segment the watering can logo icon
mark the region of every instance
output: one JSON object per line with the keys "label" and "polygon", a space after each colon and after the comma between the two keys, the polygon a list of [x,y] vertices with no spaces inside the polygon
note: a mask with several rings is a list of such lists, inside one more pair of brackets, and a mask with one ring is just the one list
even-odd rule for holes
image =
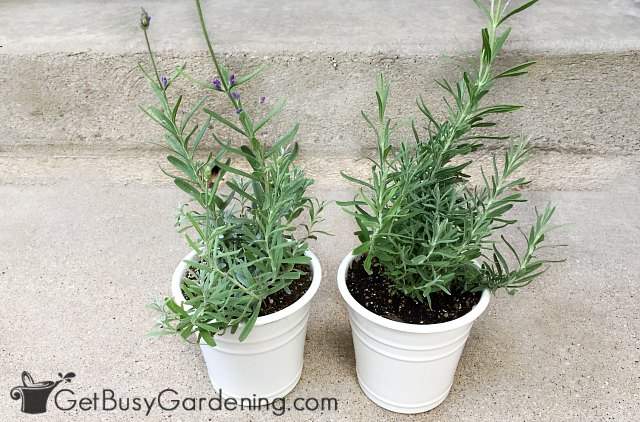
{"label": "watering can logo icon", "polygon": [[56,381],[47,381],[35,382],[29,372],[23,371],[21,376],[23,385],[14,387],[10,392],[11,398],[15,400],[22,399],[21,411],[24,413],[35,414],[45,413],[47,410],[47,402],[50,394],[61,382],[70,382],[76,376],[72,371],[66,374],[58,373],[60,379]]}

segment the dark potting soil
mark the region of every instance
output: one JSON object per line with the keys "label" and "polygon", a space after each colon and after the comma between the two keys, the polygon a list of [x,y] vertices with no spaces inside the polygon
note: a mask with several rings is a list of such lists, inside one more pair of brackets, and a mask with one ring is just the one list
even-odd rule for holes
{"label": "dark potting soil", "polygon": [[431,295],[431,308],[425,303],[419,302],[400,294],[391,295],[392,282],[384,275],[382,268],[374,262],[372,275],[370,275],[364,270],[362,258],[355,258],[347,273],[346,278],[346,284],[349,291],[356,301],[370,311],[387,319],[410,324],[431,324],[447,322],[458,318],[466,314],[480,301],[481,292],[469,293],[453,293],[449,295],[439,292]]}
{"label": "dark potting soil", "polygon": [[[307,291],[310,287],[312,282],[312,276],[311,267],[298,264],[294,268],[302,272],[300,279],[294,281],[288,286],[289,294],[283,289],[266,297],[263,301],[260,311],[259,316],[265,316],[281,310],[291,305],[301,298]],[[186,274],[186,278],[193,280],[197,280],[196,269],[190,268]],[[183,290],[183,295],[186,293]]]}
{"label": "dark potting soil", "polygon": [[283,289],[266,297],[262,304],[260,311],[259,316],[265,316],[281,310],[291,305],[301,298],[307,291],[310,287],[312,282],[312,274],[309,266],[300,265],[296,265],[295,268],[303,273],[299,279],[292,282],[289,286],[289,294]]}

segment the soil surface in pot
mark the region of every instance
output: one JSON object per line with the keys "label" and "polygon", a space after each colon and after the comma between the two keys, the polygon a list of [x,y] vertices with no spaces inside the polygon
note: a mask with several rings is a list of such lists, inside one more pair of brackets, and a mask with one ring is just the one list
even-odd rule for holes
{"label": "soil surface in pot", "polygon": [[259,316],[265,316],[281,310],[293,304],[303,296],[311,286],[313,276],[310,267],[302,265],[296,265],[295,268],[300,271],[304,272],[298,280],[294,280],[289,286],[289,294],[284,289],[268,296],[263,302],[260,311]]}
{"label": "soil surface in pot", "polygon": [[387,319],[410,324],[433,324],[447,322],[458,318],[469,312],[479,301],[481,296],[481,292],[471,293],[461,293],[449,295],[442,293],[431,294],[431,310],[426,303],[421,303],[400,294],[390,294],[392,283],[384,274],[381,267],[374,262],[372,275],[370,275],[364,270],[362,258],[356,258],[347,272],[346,279],[347,288],[356,301],[370,311]]}
{"label": "soil surface in pot", "polygon": [[[259,316],[265,316],[281,310],[291,305],[301,298],[305,294],[312,284],[313,275],[310,266],[297,264],[294,268],[303,272],[299,280],[294,280],[288,287],[289,293],[284,289],[277,292],[266,297],[261,306]],[[186,274],[186,278],[193,280],[197,280],[197,270],[190,267]],[[186,297],[184,290],[182,294]]]}

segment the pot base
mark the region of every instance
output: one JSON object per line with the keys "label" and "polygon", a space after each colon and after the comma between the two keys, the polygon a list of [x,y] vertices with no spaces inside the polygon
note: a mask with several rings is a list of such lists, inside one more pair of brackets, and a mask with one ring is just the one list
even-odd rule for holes
{"label": "pot base", "polygon": [[433,409],[442,404],[449,394],[452,384],[445,390],[445,392],[436,398],[427,402],[417,405],[404,405],[386,400],[373,392],[362,380],[356,369],[359,386],[368,399],[384,409],[403,414],[416,414],[425,412]]}
{"label": "pot base", "polygon": [[[266,399],[270,405],[274,400],[285,397],[287,395],[296,387],[301,377],[302,373],[303,366],[301,365],[295,377],[292,382],[283,388],[279,391],[260,397],[256,397],[256,399]],[[226,398],[233,398],[239,401],[243,398],[248,399],[255,399],[252,397],[248,397],[232,392],[223,391],[219,386],[217,386],[213,379],[212,374],[209,373],[209,378],[212,385],[215,390],[220,393],[221,397]]]}

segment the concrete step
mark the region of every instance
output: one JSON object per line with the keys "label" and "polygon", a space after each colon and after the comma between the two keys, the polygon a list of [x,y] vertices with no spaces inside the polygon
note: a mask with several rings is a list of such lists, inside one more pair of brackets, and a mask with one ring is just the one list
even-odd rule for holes
{"label": "concrete step", "polygon": [[[66,146],[61,148],[50,148],[42,154],[40,150],[0,152],[0,185],[15,185],[28,189],[33,186],[48,186],[62,181],[73,182],[81,175],[97,182],[101,180],[126,185],[133,183],[167,186],[172,186],[173,182],[159,168],[171,169],[170,164],[166,160],[166,153],[154,150],[144,152],[128,150],[115,154],[103,149],[95,149],[91,155],[84,150],[68,152]],[[523,165],[520,173],[533,181],[526,189],[537,191],[599,191],[609,189],[617,184],[630,184],[635,175],[640,175],[640,155],[611,155],[573,154],[564,152],[536,150],[529,161]],[[354,187],[340,175],[341,170],[355,177],[368,178],[370,173],[370,162],[365,159],[330,154],[323,156],[308,156],[298,161],[308,176],[314,179],[316,185],[350,195]],[[469,156],[474,162],[467,171],[472,177],[472,183],[481,183],[480,167],[489,167],[494,154],[501,161],[501,153],[496,151],[484,151]],[[243,167],[243,163],[237,162],[238,166]]]}
{"label": "concrete step", "polygon": [[[288,106],[266,140],[272,139],[296,120],[302,123],[299,138],[304,156],[322,156],[327,153],[356,158],[371,150],[374,144],[358,112],[374,109],[374,77],[383,70],[392,83],[390,114],[399,118],[407,133],[408,119],[419,116],[414,100],[419,94],[438,111],[443,111],[442,92],[432,81],[438,77],[454,77],[473,64],[470,54],[478,49],[482,17],[470,0],[446,0],[394,2],[371,1],[327,2],[284,0],[276,5],[260,0],[242,8],[232,2],[206,2],[209,25],[229,67],[241,74],[261,64],[270,65],[263,75],[241,92],[248,106],[259,114],[267,111],[256,103],[265,94],[272,105],[279,98],[289,98]],[[65,0],[54,3],[13,1],[3,2],[0,66],[0,116],[4,117],[0,150],[64,147],[75,150],[105,147],[112,151],[142,148],[159,139],[159,132],[136,107],[152,100],[136,65],[144,59],[144,44],[138,25],[139,6],[127,1],[81,3]],[[636,113],[640,91],[633,81],[640,62],[640,8],[637,0],[542,2],[513,20],[514,35],[499,66],[508,66],[532,58],[539,62],[528,77],[499,83],[489,101],[522,103],[527,108],[508,117],[499,132],[532,136],[540,149],[578,153],[634,154],[640,151],[640,134]],[[151,35],[160,56],[161,68],[168,70],[186,61],[193,74],[208,81],[214,74],[204,52],[192,4],[162,0],[148,6],[153,16]],[[175,85],[175,91],[194,101],[199,91],[187,82]]]}
{"label": "concrete step", "polygon": [[[427,3],[419,0],[353,0],[348,2],[337,0],[282,0],[275,3],[268,0],[255,0],[248,4],[205,0],[203,4],[204,12],[217,45],[224,51],[265,53],[338,52],[392,52],[404,55],[426,55],[457,54],[477,51],[479,30],[484,23],[484,17],[471,0],[431,0]],[[179,2],[171,0],[156,0],[152,2],[133,2],[129,0],[89,1],[59,0],[53,3],[42,0],[4,0],[1,19],[3,51],[13,54],[100,52],[118,55],[145,51],[138,25],[141,4],[152,16],[152,35],[158,50],[195,53],[204,49],[193,1]],[[636,0],[556,0],[540,2],[533,8],[513,19],[515,29],[510,48],[530,53],[563,54],[605,53],[636,50],[640,47],[640,3]]]}

